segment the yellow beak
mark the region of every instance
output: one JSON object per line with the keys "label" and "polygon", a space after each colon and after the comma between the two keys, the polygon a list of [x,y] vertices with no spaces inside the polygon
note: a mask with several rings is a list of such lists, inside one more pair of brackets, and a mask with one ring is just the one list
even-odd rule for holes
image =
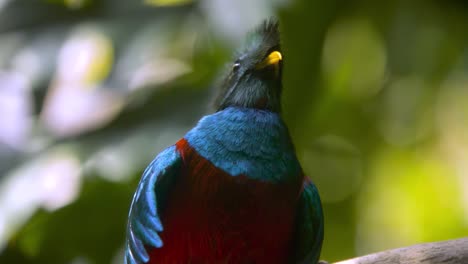
{"label": "yellow beak", "polygon": [[273,65],[277,65],[282,59],[282,54],[278,51],[274,51],[270,53],[261,63],[257,64],[256,68],[258,69],[262,69],[269,66]]}

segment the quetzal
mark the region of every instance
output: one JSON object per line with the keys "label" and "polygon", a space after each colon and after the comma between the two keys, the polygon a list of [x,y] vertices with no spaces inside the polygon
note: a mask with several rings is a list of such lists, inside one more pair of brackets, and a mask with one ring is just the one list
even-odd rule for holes
{"label": "quetzal", "polygon": [[221,84],[220,93],[215,103],[216,112],[201,119],[196,126],[181,139],[158,155],[145,170],[134,195],[129,214],[127,232],[125,258],[126,264],[149,263],[263,263],[267,264],[282,263],[317,263],[320,254],[324,231],[322,208],[318,192],[314,184],[304,175],[298,160],[287,128],[281,117],[280,96],[281,98],[283,57],[281,52],[278,26],[277,22],[267,21],[249,35],[246,46],[233,63]]}

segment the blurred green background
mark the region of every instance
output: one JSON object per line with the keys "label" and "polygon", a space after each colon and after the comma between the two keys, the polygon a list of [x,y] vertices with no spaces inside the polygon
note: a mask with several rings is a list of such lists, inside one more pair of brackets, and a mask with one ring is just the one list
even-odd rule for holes
{"label": "blurred green background", "polygon": [[122,263],[126,218],[130,201],[142,171],[157,153],[177,140],[203,115],[211,112],[210,103],[216,79],[247,31],[267,17],[274,15],[280,18],[285,61],[283,115],[290,129],[305,171],[318,185],[325,207],[325,239],[322,258],[334,261],[368,253],[422,242],[444,240],[468,235],[468,6],[465,1],[449,1],[293,0],[205,0],[201,1],[173,0],[120,1],[114,0],[0,0],[0,263],[64,263],[79,264]]}

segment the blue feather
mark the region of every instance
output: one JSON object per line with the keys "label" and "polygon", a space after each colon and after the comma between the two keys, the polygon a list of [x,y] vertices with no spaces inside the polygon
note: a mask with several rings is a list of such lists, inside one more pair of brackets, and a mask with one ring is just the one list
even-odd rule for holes
{"label": "blue feather", "polygon": [[304,186],[304,188],[300,198],[298,207],[296,228],[297,232],[296,236],[296,253],[297,251],[296,259],[302,264],[317,263],[319,259],[324,235],[324,222],[321,202],[317,188],[312,181],[307,181]]}
{"label": "blue feather", "polygon": [[[150,259],[144,248],[144,246],[141,240],[137,239],[133,233],[132,231],[132,233],[129,237],[130,239],[128,245],[131,249],[127,251],[127,254],[131,255],[133,259],[138,258],[138,262],[146,262]],[[135,252],[135,256],[133,253],[131,252]]]}
{"label": "blue feather", "polygon": [[181,163],[181,158],[175,147],[171,146],[159,154],[144,171],[131,205],[128,219],[126,248],[125,259],[125,264],[139,264],[148,262],[149,258],[144,245],[158,248],[162,247],[163,243],[157,233],[163,231],[163,227],[159,216],[157,212],[157,205],[155,189],[155,185],[157,180],[162,177],[170,177],[176,175],[176,170]]}
{"label": "blue feather", "polygon": [[245,175],[253,179],[276,182],[280,181],[291,180],[301,174],[301,168],[297,158],[286,126],[277,113],[255,109],[236,107],[230,107],[211,115],[206,116],[199,121],[198,125],[186,134],[185,138],[194,149],[203,157],[211,162],[217,167],[233,176]]}

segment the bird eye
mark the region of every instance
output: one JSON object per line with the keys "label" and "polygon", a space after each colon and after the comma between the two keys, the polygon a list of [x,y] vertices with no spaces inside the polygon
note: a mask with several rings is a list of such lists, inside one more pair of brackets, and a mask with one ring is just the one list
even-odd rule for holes
{"label": "bird eye", "polygon": [[236,61],[233,65],[232,69],[233,71],[237,71],[240,67],[240,62]]}

